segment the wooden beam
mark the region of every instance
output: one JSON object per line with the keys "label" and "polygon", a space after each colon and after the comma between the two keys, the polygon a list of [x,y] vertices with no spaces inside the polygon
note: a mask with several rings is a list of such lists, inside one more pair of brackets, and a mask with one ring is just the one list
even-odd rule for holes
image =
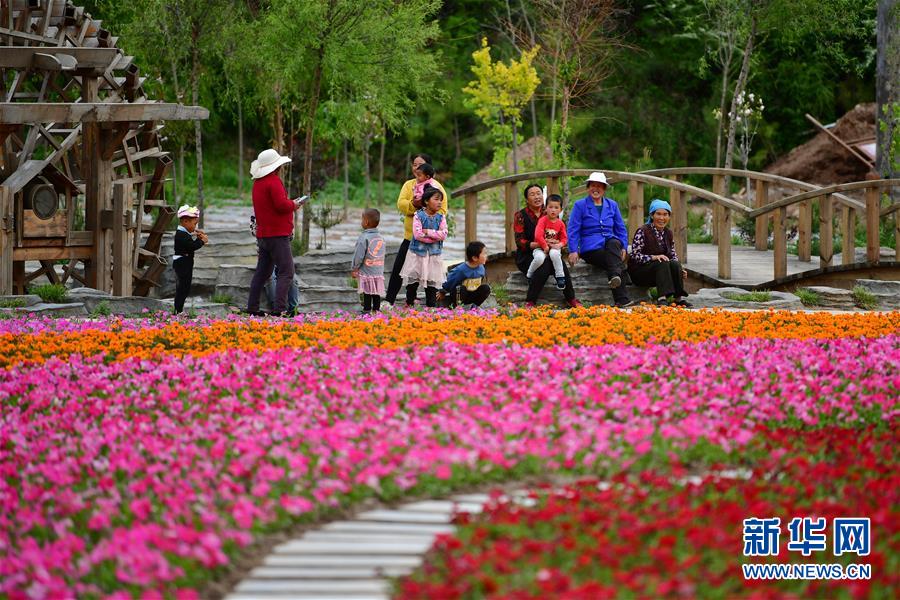
{"label": "wooden beam", "polygon": [[128,236],[128,227],[130,220],[131,201],[130,196],[131,186],[118,183],[113,186],[112,262],[112,294],[118,296],[130,296],[132,291],[132,264],[131,247]]}
{"label": "wooden beam", "polygon": [[[768,247],[768,224],[770,215],[761,215],[756,217],[755,226],[755,249],[759,251],[765,251]],[[768,204],[768,197],[769,183],[763,180],[756,180],[755,185],[756,189],[755,200],[755,207],[760,208]]]}
{"label": "wooden beam", "polygon": [[73,247],[43,247],[17,248],[13,249],[12,254],[13,261],[46,260],[60,260],[77,258],[80,259],[87,259],[91,257],[92,248],[88,246],[77,246]]}
{"label": "wooden beam", "polygon": [[856,219],[856,214],[854,210],[845,206],[841,206],[841,218],[842,262],[843,265],[851,264],[855,262],[855,241]]}
{"label": "wooden beam", "polygon": [[731,273],[732,269],[731,260],[731,233],[732,211],[728,207],[722,206],[720,209],[720,216],[718,224],[718,251],[717,255],[718,269],[718,277],[721,279],[731,279]]}
{"label": "wooden beam", "polygon": [[[865,196],[866,210],[866,256],[867,262],[877,263],[880,259],[880,215],[881,193],[880,189],[875,187],[871,187],[866,190]],[[900,213],[895,213],[895,222],[900,222]],[[896,249],[900,252],[900,246]]]}
{"label": "wooden beam", "polygon": [[786,219],[786,208],[780,207],[774,213],[773,241],[774,259],[774,279],[779,279],[787,276]]}
{"label": "wooden beam", "polygon": [[59,148],[42,160],[27,160],[18,167],[2,184],[11,189],[13,193],[17,193],[49,165],[53,164],[57,161],[75,144],[81,131],[81,125],[68,135],[64,141],[59,144]]}
{"label": "wooden beam", "polygon": [[474,192],[465,195],[465,242],[467,245],[471,242],[477,240],[477,213],[478,193]]}
{"label": "wooden beam", "polygon": [[14,289],[13,266],[13,254],[15,230],[14,225],[15,221],[14,216],[13,195],[9,189],[4,186],[0,186],[0,295],[11,295]]}
{"label": "wooden beam", "polygon": [[101,155],[104,160],[111,160],[116,151],[121,147],[124,139],[132,129],[132,123],[128,122],[116,123],[115,128],[110,131],[106,131],[101,137],[103,138]]}
{"label": "wooden beam", "polygon": [[515,252],[516,246],[514,227],[515,214],[518,209],[518,202],[517,183],[515,181],[504,184],[505,212],[505,232],[506,252]]}
{"label": "wooden beam", "polygon": [[[797,248],[798,260],[805,262],[811,262],[812,212],[812,200],[807,200],[800,203],[798,217],[798,235]],[[778,207],[782,209],[787,207]]]}
{"label": "wooden beam", "polygon": [[113,122],[169,120],[206,120],[209,116],[209,110],[203,107],[166,103],[145,102],[141,103],[124,103],[90,102],[86,101],[79,103],[0,103],[0,123],[17,124],[54,122],[59,123],[94,122]]}
{"label": "wooden beam", "polygon": [[[36,70],[51,71],[72,71],[76,69],[78,64],[77,60],[73,57],[69,55],[60,53],[55,54],[42,52],[34,52],[32,55],[31,67]],[[0,56],[2,56],[3,49],[0,47]]]}
{"label": "wooden beam", "polygon": [[[670,204],[672,207],[672,228],[674,236],[675,249],[680,261],[683,265],[687,263],[688,259],[687,242],[688,229],[687,222],[687,205],[684,194],[676,188],[670,188]],[[679,176],[675,175],[669,177],[674,181],[679,181]]]}
{"label": "wooden beam", "polygon": [[556,194],[560,194],[560,184],[559,177],[547,177],[547,195]]}
{"label": "wooden beam", "polygon": [[824,133],[841,146],[853,156],[864,164],[870,169],[874,169],[874,163],[859,152],[854,149],[825,127],[807,112],[805,116],[814,126]]}
{"label": "wooden beam", "polygon": [[834,237],[833,224],[834,210],[833,201],[830,194],[825,194],[820,201],[820,221],[819,225],[820,237],[819,241],[820,253],[820,268],[831,266],[833,255]]}
{"label": "wooden beam", "polygon": [[[722,214],[719,204],[714,203],[712,209],[713,214],[712,225],[712,244],[719,244],[719,234],[721,226]],[[713,176],[713,192],[718,195],[724,197],[725,193],[725,180],[724,176],[718,174]],[[728,240],[730,244],[730,234]]]}
{"label": "wooden beam", "polygon": [[641,225],[644,217],[643,210],[644,194],[643,183],[636,181],[629,181],[628,186],[628,207],[629,209],[627,225],[628,229],[627,236],[630,237]]}

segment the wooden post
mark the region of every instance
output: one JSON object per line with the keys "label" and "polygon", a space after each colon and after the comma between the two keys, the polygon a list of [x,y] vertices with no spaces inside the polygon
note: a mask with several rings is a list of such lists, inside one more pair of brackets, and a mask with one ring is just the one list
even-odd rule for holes
{"label": "wooden post", "polygon": [[718,277],[721,279],[731,279],[731,209],[723,206],[720,209],[721,217],[719,221],[718,237],[719,241],[718,246]]}
{"label": "wooden post", "polygon": [[130,296],[132,292],[132,260],[131,251],[132,247],[128,235],[128,229],[131,206],[130,190],[131,186],[116,182],[113,186],[112,252],[112,293],[117,296]]}
{"label": "wooden post", "polygon": [[515,213],[518,209],[518,201],[517,186],[516,182],[509,182],[504,185],[505,197],[505,222],[506,244],[506,252],[515,252],[516,246],[514,228]]}
{"label": "wooden post", "polygon": [[13,195],[7,187],[0,185],[0,295],[10,295],[14,293],[13,278],[13,255],[15,230],[14,220]]}
{"label": "wooden post", "polygon": [[[867,262],[878,263],[880,259],[880,233],[879,229],[880,211],[880,189],[874,186],[866,189],[865,195],[866,211],[866,258]],[[900,213],[894,212],[895,224],[900,217]],[[896,251],[900,252],[900,246],[898,246]]]}
{"label": "wooden post", "polygon": [[467,245],[471,242],[477,240],[477,208],[478,196],[477,192],[470,192],[465,194],[465,241]]}
{"label": "wooden post", "polygon": [[827,194],[820,198],[820,268],[831,266],[833,255],[833,241],[834,237],[833,224],[833,200],[831,194]]}
{"label": "wooden post", "polygon": [[560,194],[559,179],[558,177],[549,177],[547,181],[547,195],[556,194]]}
{"label": "wooden post", "polygon": [[774,279],[779,279],[787,276],[786,220],[786,207],[780,207],[774,211],[774,225],[773,229],[774,243]]}
{"label": "wooden post", "polygon": [[644,202],[643,191],[643,183],[636,181],[629,181],[628,186],[628,198],[629,208],[628,221],[627,225],[629,238],[642,225],[644,218],[643,206]]}
{"label": "wooden post", "polygon": [[[679,190],[675,188],[670,188],[670,203],[672,207],[672,227],[674,238],[676,252],[682,264],[686,264],[688,260],[687,243],[687,204],[683,193]],[[680,181],[680,177],[676,175],[668,177],[673,181],[677,182]]]}
{"label": "wooden post", "polygon": [[[768,247],[768,224],[770,216],[769,213],[756,217],[755,228],[755,249],[759,251],[765,251]],[[756,189],[755,208],[762,208],[768,204],[768,182],[763,180],[757,180],[755,184]]]}
{"label": "wooden post", "polygon": [[812,207],[811,200],[807,200],[799,203],[798,225],[798,240],[797,244],[798,254],[798,260],[806,262],[811,262],[811,246],[812,224]]}
{"label": "wooden post", "polygon": [[[718,244],[719,238],[719,233],[722,217],[721,208],[717,203],[713,203],[712,212],[713,212],[712,235],[712,244]],[[723,176],[719,175],[713,175],[713,192],[721,196],[725,196],[725,180]],[[727,238],[730,244],[730,234]]]}
{"label": "wooden post", "polygon": [[854,209],[849,206],[842,206],[841,211],[841,228],[842,250],[842,265],[854,264],[855,260],[855,242],[856,214]]}

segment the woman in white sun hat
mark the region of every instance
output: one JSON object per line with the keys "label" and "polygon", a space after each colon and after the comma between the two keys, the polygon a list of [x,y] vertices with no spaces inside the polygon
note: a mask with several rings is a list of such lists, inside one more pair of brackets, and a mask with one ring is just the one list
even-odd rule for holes
{"label": "woman in white sun hat", "polygon": [[280,177],[281,166],[292,162],[289,157],[281,156],[272,148],[261,152],[251,165],[250,172],[253,179],[252,198],[257,227],[258,262],[250,287],[247,310],[250,314],[259,315],[260,294],[277,266],[276,290],[272,308],[273,314],[280,315],[285,312],[289,289],[293,282],[294,266],[290,240],[293,233],[293,213],[303,205],[302,199],[290,200]]}
{"label": "woman in white sun hat", "polygon": [[632,304],[624,288],[626,250],[628,242],[628,233],[617,203],[604,195],[608,185],[605,174],[601,172],[592,172],[586,181],[588,195],[574,203],[567,226],[570,263],[574,266],[580,257],[591,265],[601,267],[605,272],[617,307],[625,307]]}

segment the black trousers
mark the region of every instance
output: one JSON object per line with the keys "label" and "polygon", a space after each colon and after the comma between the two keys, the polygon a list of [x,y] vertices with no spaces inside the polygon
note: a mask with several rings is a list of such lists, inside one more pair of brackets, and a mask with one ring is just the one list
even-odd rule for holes
{"label": "black trousers", "polygon": [[187,297],[189,296],[192,283],[192,274],[194,263],[193,257],[183,257],[173,260],[173,266],[176,276],[176,290],[174,304],[174,310],[175,314],[183,313],[183,308]]}
{"label": "black trousers", "polygon": [[621,255],[623,248],[621,241],[614,238],[610,238],[606,242],[604,247],[582,253],[578,255],[589,264],[599,267],[607,273],[608,280],[617,275],[622,279],[622,284],[618,287],[611,290],[616,304],[624,304],[629,301],[625,286],[626,267],[622,259]]}
{"label": "black trousers", "polygon": [[248,312],[259,312],[260,295],[266,283],[272,275],[274,268],[278,267],[274,299],[272,309],[275,314],[283,313],[286,309],[289,290],[293,280],[294,266],[290,240],[289,236],[258,238],[258,259],[256,269],[251,282],[247,308]]}
{"label": "black trousers", "polygon": [[457,294],[459,299],[459,303],[465,305],[470,305],[481,306],[487,299],[490,295],[491,289],[488,284],[484,283],[474,290],[470,291],[464,287],[454,288],[447,296],[447,305],[451,308],[455,307],[457,303]]}
{"label": "black trousers", "polygon": [[656,286],[659,298],[678,297],[684,297],[689,295],[684,291],[682,266],[679,261],[652,261],[643,264],[630,266],[629,271],[635,284],[650,287]]}
{"label": "black trousers", "polygon": [[[537,303],[538,298],[547,280],[551,275],[555,275],[552,262],[548,259],[533,273],[526,296],[526,302]],[[575,300],[575,293],[568,265],[564,262],[563,264],[566,281],[566,286],[563,291],[564,298],[568,301]],[[527,274],[528,269],[531,263],[533,256],[531,252],[523,255],[517,259],[517,267],[523,274]]]}
{"label": "black trousers", "polygon": [[368,312],[372,311],[376,312],[380,310],[381,296],[376,294],[363,294],[363,308],[364,312]]}
{"label": "black trousers", "polygon": [[[385,301],[393,305],[402,286],[402,278],[400,274],[407,256],[410,243],[410,240],[403,239],[394,262],[391,274],[385,296]],[[407,286],[406,299],[406,303],[411,306],[414,304],[418,288],[418,283],[414,283]]]}

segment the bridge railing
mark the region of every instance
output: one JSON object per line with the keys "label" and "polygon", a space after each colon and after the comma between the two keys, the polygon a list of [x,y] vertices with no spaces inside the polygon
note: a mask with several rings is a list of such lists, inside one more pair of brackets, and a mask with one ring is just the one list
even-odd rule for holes
{"label": "bridge railing", "polygon": [[[835,203],[841,208],[841,233],[844,241],[843,264],[855,262],[853,254],[856,211],[866,214],[867,262],[878,262],[880,220],[896,212],[900,203],[881,208],[881,189],[900,186],[900,180],[875,180],[825,187],[766,173],[736,169],[688,167],[638,172],[604,171],[610,184],[628,182],[628,228],[631,235],[644,221],[644,185],[667,188],[673,210],[672,225],[677,253],[688,263],[687,246],[688,232],[687,203],[690,198],[703,198],[713,204],[713,240],[717,245],[717,276],[722,279],[731,279],[731,231],[734,213],[755,220],[756,250],[767,250],[769,220],[774,220],[775,278],[785,277],[787,261],[786,234],[786,212],[789,205],[800,204],[798,231],[798,258],[809,261],[811,257],[813,202],[819,201],[821,266],[829,266],[833,257],[834,237],[833,219]],[[545,182],[549,194],[560,192],[560,180],[566,177],[586,177],[596,169],[565,169],[540,171],[516,174],[460,188],[452,192],[451,197],[465,198],[465,237],[467,243],[477,238],[478,193],[502,187],[505,213],[505,244],[507,253],[515,250],[514,215],[521,205],[518,186],[522,182]],[[754,206],[748,206],[725,195],[726,177],[747,179],[755,191]],[[712,191],[682,182],[685,176],[712,176]],[[801,192],[776,201],[770,201],[770,189],[772,185]],[[866,189],[866,202],[861,202],[840,192]],[[900,251],[900,214],[895,220],[897,247]],[[571,189],[569,193],[577,193],[585,188],[582,184]]]}

